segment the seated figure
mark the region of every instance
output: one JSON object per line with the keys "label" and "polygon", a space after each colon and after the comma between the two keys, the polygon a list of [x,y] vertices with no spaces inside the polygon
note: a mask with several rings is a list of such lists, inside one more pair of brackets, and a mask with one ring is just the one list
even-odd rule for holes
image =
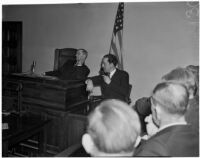
{"label": "seated figure", "polygon": [[102,71],[100,71],[100,75],[91,77],[87,80],[86,79],[87,89],[88,91],[92,91],[95,86],[99,86],[101,87],[102,97],[104,99],[117,99],[128,102],[127,101],[128,96],[129,98],[129,75],[126,71],[120,70],[117,67],[118,62],[117,57],[111,54],[105,54],[103,58],[101,63]]}
{"label": "seated figure", "polygon": [[78,49],[76,52],[76,60],[69,60],[62,66],[57,70],[45,72],[45,75],[51,76],[55,76],[61,79],[66,80],[85,80],[89,74],[90,72],[89,68],[85,65],[85,61],[87,57],[88,53],[86,50],[82,49]]}

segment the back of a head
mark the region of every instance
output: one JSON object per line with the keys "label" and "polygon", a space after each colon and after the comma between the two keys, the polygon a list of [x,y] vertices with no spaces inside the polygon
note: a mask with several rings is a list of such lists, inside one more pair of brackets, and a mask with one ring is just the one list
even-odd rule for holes
{"label": "back of a head", "polygon": [[101,102],[101,104],[90,114],[89,119],[88,132],[91,136],[95,144],[95,145],[100,152],[113,154],[122,152],[125,153],[133,152],[134,148],[135,142],[140,133],[140,125],[139,118],[136,112],[132,109],[124,102],[117,100],[111,99],[113,100],[108,100]]}
{"label": "back of a head", "polygon": [[159,84],[154,88],[153,92],[152,99],[154,105],[158,105],[161,106],[164,111],[171,115],[178,115],[183,116],[187,109],[189,96],[188,98],[188,94],[189,95],[187,90],[185,86],[181,84],[177,83],[169,82],[164,82]]}
{"label": "back of a head", "polygon": [[195,80],[197,88],[199,88],[199,66],[189,65],[185,68],[194,74],[195,78]]}
{"label": "back of a head", "polygon": [[190,94],[194,95],[196,90],[196,86],[195,77],[193,73],[185,68],[177,67],[179,68],[173,69],[173,70],[162,77],[163,80],[168,81],[179,83],[185,85],[187,89]]}
{"label": "back of a head", "polygon": [[150,97],[143,97],[139,99],[135,102],[134,108],[139,114],[146,117],[147,116],[151,114],[151,104]]}
{"label": "back of a head", "polygon": [[185,68],[193,72],[194,73],[199,74],[199,66],[191,65],[189,65]]}

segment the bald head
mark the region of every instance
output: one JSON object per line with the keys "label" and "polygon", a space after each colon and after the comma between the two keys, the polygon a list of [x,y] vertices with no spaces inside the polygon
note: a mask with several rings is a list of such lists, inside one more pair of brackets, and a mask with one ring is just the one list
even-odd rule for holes
{"label": "bald head", "polygon": [[166,82],[164,82],[159,84],[154,88],[152,97],[152,101],[154,105],[158,105],[159,106],[166,112],[173,115],[173,114],[180,115],[184,115],[187,109],[189,96],[188,92],[185,86],[178,83]]}
{"label": "bald head", "polygon": [[115,153],[130,153],[134,151],[134,146],[136,142],[137,137],[140,135],[140,123],[139,118],[136,112],[124,102],[117,100],[111,99],[113,100],[108,100],[101,102],[101,103],[89,116],[88,132],[92,138],[96,147],[100,152],[112,154]]}

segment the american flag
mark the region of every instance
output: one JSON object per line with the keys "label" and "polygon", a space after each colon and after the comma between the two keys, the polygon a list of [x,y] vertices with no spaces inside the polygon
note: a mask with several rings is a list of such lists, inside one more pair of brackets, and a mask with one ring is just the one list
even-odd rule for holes
{"label": "american flag", "polygon": [[123,24],[124,8],[124,3],[119,3],[117,12],[115,20],[115,22],[113,30],[111,42],[110,49],[109,53],[115,55],[117,57],[118,61],[118,68],[123,70],[123,53],[122,55],[123,47],[123,43],[122,39],[123,35]]}

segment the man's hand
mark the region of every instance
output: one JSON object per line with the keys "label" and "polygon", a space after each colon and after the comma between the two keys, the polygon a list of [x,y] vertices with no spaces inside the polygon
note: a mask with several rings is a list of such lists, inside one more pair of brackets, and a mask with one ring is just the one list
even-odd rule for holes
{"label": "man's hand", "polygon": [[105,83],[108,84],[110,84],[111,80],[109,76],[105,75],[102,75],[103,78]]}
{"label": "man's hand", "polygon": [[40,74],[43,76],[45,76],[47,74],[44,72]]}
{"label": "man's hand", "polygon": [[92,80],[88,79],[84,82],[87,84],[86,89],[86,90],[91,92],[93,90],[94,86]]}
{"label": "man's hand", "polygon": [[152,119],[152,115],[147,116],[145,119],[146,124],[147,122],[146,126],[147,132],[149,137],[150,137],[157,133],[158,132],[158,128],[154,123]]}

